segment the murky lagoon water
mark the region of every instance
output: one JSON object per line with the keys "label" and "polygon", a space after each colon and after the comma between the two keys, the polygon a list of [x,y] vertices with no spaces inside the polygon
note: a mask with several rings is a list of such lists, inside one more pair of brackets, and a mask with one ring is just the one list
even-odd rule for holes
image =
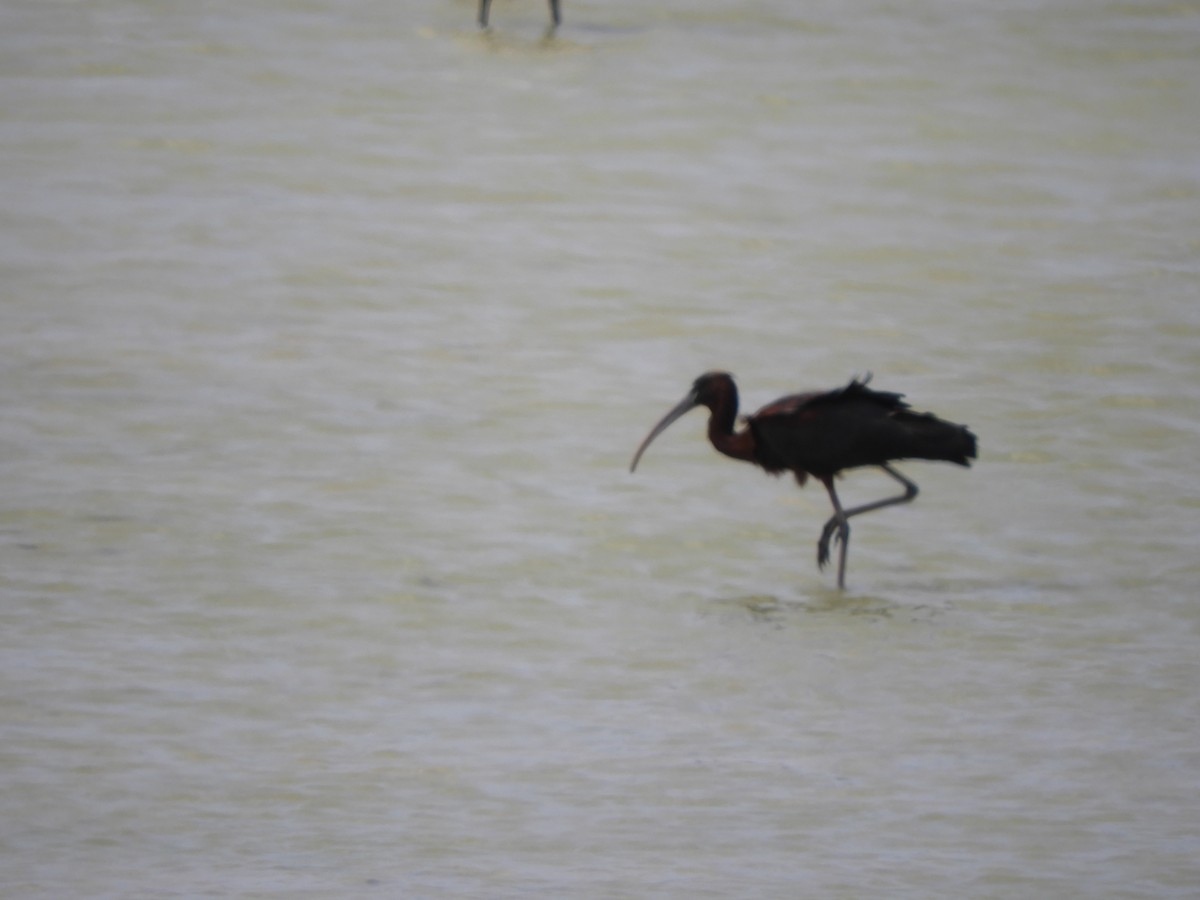
{"label": "murky lagoon water", "polygon": [[[473,3],[13,3],[0,10],[3,176],[0,569],[1,884],[6,896],[783,897],[1194,897],[1200,884],[1200,479],[1194,463],[1200,394],[1200,7],[1193,3],[631,3],[566,2],[564,28],[547,41],[540,0],[496,0],[491,35],[475,32]],[[747,408],[862,373],[980,434],[981,458],[974,470],[917,463],[901,467],[923,487],[919,502],[856,523],[844,596],[813,561],[827,498],[714,455],[697,412],[657,442],[634,477],[625,471],[636,442],[702,370],[734,371]],[[843,483],[849,503],[891,490],[886,478],[857,472]]]}

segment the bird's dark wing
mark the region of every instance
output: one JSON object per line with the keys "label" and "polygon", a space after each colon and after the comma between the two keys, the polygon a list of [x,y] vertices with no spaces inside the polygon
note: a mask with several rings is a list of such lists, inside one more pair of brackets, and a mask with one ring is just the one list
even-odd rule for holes
{"label": "bird's dark wing", "polygon": [[944,420],[932,413],[912,411],[903,394],[877,391],[865,387],[870,378],[869,374],[863,381],[853,380],[843,389],[824,394],[807,407],[840,421],[837,427],[845,429],[855,440],[845,442],[845,467],[878,464],[886,460],[911,459],[941,460],[965,466],[977,457],[977,438],[966,426]]}
{"label": "bird's dark wing", "polygon": [[763,407],[751,416],[747,416],[747,420],[759,420],[774,417],[786,417],[796,414],[812,403],[825,396],[827,392],[809,392],[800,394],[784,396]]}
{"label": "bird's dark wing", "polygon": [[904,433],[896,418],[910,415],[902,394],[870,390],[865,381],[855,379],[844,387],[830,391],[794,395],[781,398],[750,417],[748,423],[754,435],[760,464],[770,472],[792,470],[803,484],[802,472],[824,478],[844,469],[877,464],[909,455]]}
{"label": "bird's dark wing", "polygon": [[903,400],[903,394],[877,391],[867,387],[870,375],[861,380],[853,379],[844,387],[828,391],[810,392],[782,397],[761,409],[749,418],[755,420],[781,416],[785,417],[796,416],[806,418],[806,413],[818,414],[832,405],[845,404],[858,401],[877,406],[882,410],[901,410],[909,408]]}

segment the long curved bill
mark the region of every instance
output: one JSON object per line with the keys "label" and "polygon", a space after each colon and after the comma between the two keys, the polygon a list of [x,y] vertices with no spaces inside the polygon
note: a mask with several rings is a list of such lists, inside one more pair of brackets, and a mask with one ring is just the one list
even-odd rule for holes
{"label": "long curved bill", "polygon": [[630,473],[634,472],[641,457],[652,441],[677,420],[698,405],[696,391],[693,390],[686,396],[656,424],[638,448],[631,462]]}

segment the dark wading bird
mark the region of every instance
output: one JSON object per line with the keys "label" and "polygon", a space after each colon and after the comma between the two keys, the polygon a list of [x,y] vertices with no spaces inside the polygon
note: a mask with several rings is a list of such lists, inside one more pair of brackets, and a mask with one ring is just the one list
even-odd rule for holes
{"label": "dark wading bird", "polygon": [[[479,24],[482,28],[488,28],[489,15],[491,0],[480,0],[478,20]],[[551,30],[558,27],[561,23],[560,0],[549,0],[550,11],[552,22]]]}
{"label": "dark wading bird", "polygon": [[[838,587],[843,589],[850,529],[848,520],[856,515],[914,500],[919,488],[889,464],[902,458],[947,461],[967,467],[976,456],[976,436],[964,426],[943,420],[930,413],[912,412],[901,394],[877,391],[867,387],[870,376],[834,390],[785,396],[745,418],[746,428],[734,432],[739,397],[731,375],[713,371],[697,378],[688,395],[656,424],[634,454],[630,468],[632,473],[650,443],[680,417],[698,405],[709,408],[708,437],[713,446],[726,456],[756,464],[773,475],[791,471],[801,487],[810,475],[826,486],[835,514],[826,522],[817,545],[817,565],[823,569],[829,559],[831,538],[839,542]],[[834,478],[843,470],[875,465],[904,486],[904,493],[844,510],[834,488]]]}

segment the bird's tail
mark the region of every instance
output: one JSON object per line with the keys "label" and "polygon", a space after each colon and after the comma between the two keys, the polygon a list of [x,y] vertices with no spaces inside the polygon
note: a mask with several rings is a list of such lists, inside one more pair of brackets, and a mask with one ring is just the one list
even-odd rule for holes
{"label": "bird's tail", "polygon": [[902,455],[906,458],[945,461],[967,466],[977,457],[977,437],[965,426],[941,419],[931,413],[915,413],[904,409],[894,414],[895,419],[904,425],[908,436],[908,444]]}

